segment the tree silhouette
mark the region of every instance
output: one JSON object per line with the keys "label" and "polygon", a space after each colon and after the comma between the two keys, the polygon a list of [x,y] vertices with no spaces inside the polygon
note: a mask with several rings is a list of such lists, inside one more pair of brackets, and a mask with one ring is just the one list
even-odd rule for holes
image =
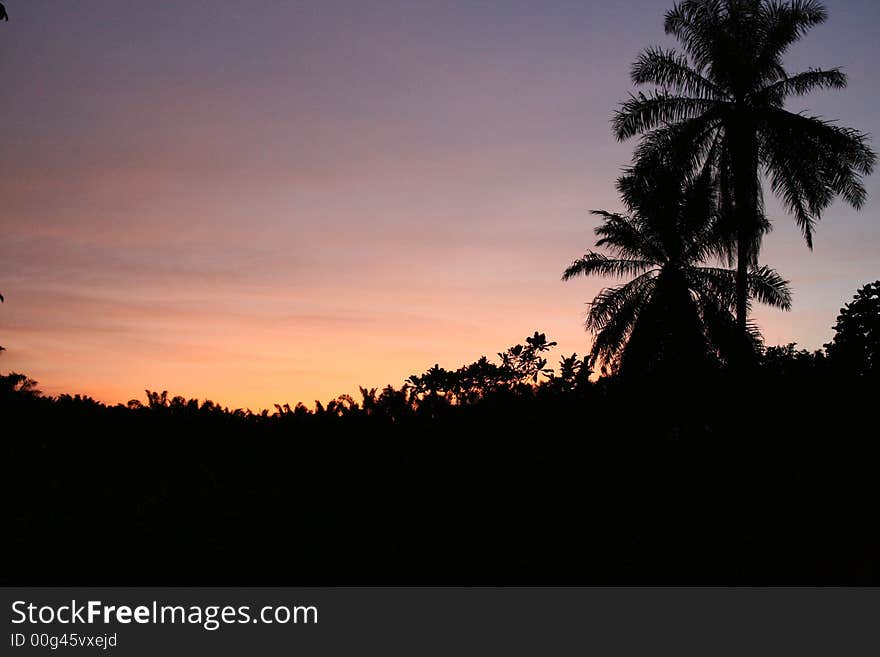
{"label": "tree silhouette", "polygon": [[6,375],[0,375],[0,398],[5,400],[12,396],[27,397],[38,397],[42,393],[37,388],[37,382],[24,374],[13,372]]}
{"label": "tree silhouette", "polygon": [[763,206],[760,173],[768,174],[771,188],[795,218],[810,249],[816,220],[837,195],[856,208],[862,208],[866,194],[861,177],[870,173],[876,160],[864,134],[818,117],[785,110],[785,99],[819,89],[845,87],[848,78],[838,69],[813,69],[789,75],[781,61],[788,48],[811,28],[827,20],[825,6],[812,0],[683,0],[665,15],[665,31],[680,41],[685,54],[653,47],[642,52],[630,71],[633,83],[653,85],[656,90],[631,96],[614,116],[614,131],[620,141],[645,132],[635,157],[652,159],[659,151],[673,156],[685,172],[707,167],[714,172],[729,223],[728,240],[730,262],[736,262],[736,315],[741,331],[747,327],[749,271],[758,261]]}
{"label": "tree silhouette", "polygon": [[[412,375],[406,381],[407,391],[411,393],[411,402],[418,408],[435,410],[457,403],[469,403],[478,400],[491,391],[526,389],[538,385],[542,376],[549,380],[554,379],[555,373],[548,365],[545,354],[558,344],[554,341],[549,341],[544,333],[536,332],[531,336],[527,336],[524,344],[517,344],[497,354],[501,361],[500,365],[490,361],[484,356],[477,361],[454,370],[447,370],[436,364],[421,375]],[[582,364],[574,354],[570,360],[563,361],[563,381],[558,385],[572,389],[576,388]]]}
{"label": "tree silhouette", "polygon": [[510,348],[506,352],[497,354],[502,360],[502,368],[510,373],[510,377],[517,383],[524,384],[530,383],[534,384],[538,382],[539,375],[549,376],[551,371],[546,366],[548,360],[540,355],[558,344],[554,341],[548,342],[545,334],[536,331],[533,336],[526,338],[526,345],[516,345]]}
{"label": "tree silhouette", "polygon": [[864,376],[877,375],[880,370],[880,279],[859,289],[852,302],[848,303],[841,309],[834,327],[836,333],[831,342],[825,345],[830,360],[837,367],[849,372]]}
{"label": "tree silhouette", "polygon": [[[595,337],[591,353],[592,364],[619,365],[622,372],[674,367],[688,369],[707,362],[708,354],[729,360],[738,336],[732,312],[735,302],[735,271],[704,264],[718,254],[718,232],[721,226],[711,175],[707,171],[682,183],[677,173],[659,163],[652,167],[630,168],[616,184],[628,213],[620,214],[598,209],[592,213],[602,217],[602,224],[595,229],[598,247],[608,247],[613,256],[591,251],[564,271],[563,281],[579,275],[634,276],[632,280],[615,287],[604,288],[594,297],[585,324]],[[755,266],[747,277],[749,297],[788,310],[792,300],[787,284],[772,268]],[[757,331],[753,326],[750,333],[757,339]]]}

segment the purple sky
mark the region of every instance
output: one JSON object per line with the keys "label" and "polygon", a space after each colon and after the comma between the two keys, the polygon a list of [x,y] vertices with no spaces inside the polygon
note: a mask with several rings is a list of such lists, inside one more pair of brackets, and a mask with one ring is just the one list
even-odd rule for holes
{"label": "purple sky", "polygon": [[[38,379],[44,392],[86,392],[109,402],[126,401],[148,388],[255,408],[355,391],[357,385],[397,384],[436,362],[451,368],[503,349],[539,328],[568,353],[590,349],[581,325],[585,303],[604,283],[594,280],[560,283],[561,270],[594,244],[592,208],[620,209],[612,184],[635,144],[617,144],[609,131],[612,112],[630,89],[627,70],[641,47],[671,43],[662,32],[662,17],[672,0],[620,2],[330,2],[191,0],[160,2],[6,0],[11,21],[0,25],[2,104],[0,139],[0,290],[8,299],[0,309],[0,371],[21,370]],[[879,278],[878,175],[868,180],[869,202],[859,214],[838,202],[824,215],[810,254],[789,217],[769,202],[776,229],[766,241],[762,259],[791,279],[796,294],[794,312],[759,311],[768,343],[795,341],[813,349],[828,340],[837,310],[862,283]],[[849,90],[811,95],[792,109],[807,109],[875,135],[880,133],[877,25],[880,2],[827,2],[831,18],[790,52],[789,69],[842,66],[851,78]]]}

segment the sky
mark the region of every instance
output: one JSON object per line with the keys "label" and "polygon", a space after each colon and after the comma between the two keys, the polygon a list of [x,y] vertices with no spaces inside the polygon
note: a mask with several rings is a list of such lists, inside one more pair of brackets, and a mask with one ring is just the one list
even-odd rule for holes
{"label": "sky", "polygon": [[[614,109],[632,90],[627,71],[642,47],[672,44],[661,27],[672,0],[408,1],[187,0],[136,2],[113,0],[6,0],[10,21],[0,24],[0,288],[7,300],[0,308],[0,372],[17,371],[31,375],[45,394],[84,393],[111,404],[144,397],[144,388],[255,409],[357,392],[357,386],[397,385],[434,364],[454,368],[505,349],[538,329],[560,343],[555,356],[590,350],[583,324],[586,302],[610,280],[559,281],[562,270],[594,245],[592,208],[621,209],[613,182],[630,158],[634,142],[616,143],[609,126]],[[767,343],[818,348],[831,337],[836,313],[861,284],[880,278],[880,175],[866,180],[870,200],[860,213],[837,201],[824,215],[811,253],[779,204],[767,202],[776,230],[766,239],[762,258],[790,280],[796,296],[793,311],[758,310]],[[817,93],[790,105],[880,135],[878,48],[879,3],[869,0],[828,1],[830,18],[790,51],[788,69],[841,66],[851,79],[848,90]]]}

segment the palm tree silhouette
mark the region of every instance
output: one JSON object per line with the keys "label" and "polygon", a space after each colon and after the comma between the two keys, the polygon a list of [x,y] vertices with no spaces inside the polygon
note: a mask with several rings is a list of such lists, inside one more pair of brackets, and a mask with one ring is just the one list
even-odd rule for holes
{"label": "palm tree silhouette", "polygon": [[731,226],[727,234],[729,263],[736,262],[736,316],[741,331],[747,326],[749,271],[758,262],[763,206],[760,173],[767,173],[771,188],[794,217],[811,249],[814,225],[835,196],[840,196],[858,210],[867,197],[861,176],[870,174],[876,161],[864,134],[817,117],[788,111],[783,107],[787,97],[803,95],[815,89],[845,87],[848,78],[838,69],[812,69],[790,76],[781,63],[788,48],[811,28],[827,20],[825,6],[812,0],[683,0],[665,15],[665,31],[681,43],[685,54],[653,47],[643,51],[630,71],[633,83],[654,85],[656,90],[631,96],[614,117],[614,130],[620,141],[646,132],[635,157],[653,159],[659,151],[676,156],[676,164],[691,173],[704,166],[714,171]]}
{"label": "palm tree silhouette", "polygon": [[[621,373],[655,370],[659,367],[691,369],[710,360],[712,356],[728,361],[733,358],[740,336],[732,311],[736,300],[736,271],[704,264],[719,255],[719,231],[723,229],[712,176],[707,170],[682,182],[679,172],[659,163],[651,167],[642,166],[629,169],[616,183],[628,213],[623,214],[599,210],[592,211],[603,219],[595,230],[598,247],[607,247],[613,255],[590,251],[563,272],[563,281],[579,275],[634,276],[630,282],[602,289],[590,306],[584,326],[594,334],[590,365],[619,366]],[[754,266],[747,275],[748,297],[787,310],[792,304],[787,283],[771,268]],[[747,330],[753,339],[758,339],[757,329],[751,325]]]}

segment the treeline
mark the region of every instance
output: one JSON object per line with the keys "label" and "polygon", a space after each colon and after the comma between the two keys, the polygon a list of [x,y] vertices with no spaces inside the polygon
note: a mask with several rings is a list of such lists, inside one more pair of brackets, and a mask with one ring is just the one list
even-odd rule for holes
{"label": "treeline", "polygon": [[[398,420],[409,415],[432,417],[443,411],[493,400],[513,401],[527,399],[564,398],[573,402],[587,395],[604,395],[608,389],[632,384],[641,387],[656,385],[688,386],[688,382],[675,367],[668,373],[622,377],[612,368],[602,368],[602,376],[596,378],[588,360],[574,355],[561,357],[556,367],[549,367],[549,351],[558,343],[548,341],[544,333],[536,332],[524,342],[498,353],[500,364],[485,357],[452,371],[435,365],[419,375],[412,375],[398,388],[390,384],[381,389],[360,387],[358,396],[343,394],[326,402],[316,400],[311,408],[302,402],[274,404],[274,410],[233,409],[211,401],[146,390],[144,400],[133,399],[125,404],[107,405],[87,395],[67,394],[44,396],[33,379],[16,372],[0,376],[0,404],[54,406],[60,409],[79,407],[96,411],[119,412],[222,415],[254,422],[283,418],[363,416]],[[818,377],[873,381],[877,367],[860,344],[861,357],[832,343],[819,350],[798,349],[796,344],[763,348],[756,354],[757,362],[748,375],[756,380],[803,375]],[[691,384],[697,386],[715,381],[733,380],[738,376],[720,363],[712,372],[702,369],[691,377]]]}
{"label": "treeline", "polygon": [[351,415],[399,419],[407,415],[433,416],[444,409],[474,405],[491,398],[511,402],[518,399],[557,397],[574,402],[585,395],[598,394],[610,387],[625,385],[631,388],[648,387],[711,386],[711,382],[746,378],[749,385],[761,380],[805,376],[860,381],[869,386],[875,385],[880,369],[880,284],[879,280],[861,287],[841,310],[833,327],[835,337],[820,350],[797,349],[796,343],[765,348],[757,341],[753,341],[752,369],[745,372],[717,358],[699,360],[700,369],[686,370],[666,357],[654,362],[664,365],[665,369],[650,368],[621,375],[615,363],[601,366],[601,378],[594,380],[593,365],[602,358],[597,354],[581,359],[576,353],[560,359],[556,368],[549,366],[550,351],[558,344],[539,332],[498,354],[498,364],[485,357],[455,370],[448,370],[436,364],[420,375],[411,375],[398,389],[389,384],[382,389],[359,387],[359,400],[348,394],[343,394],[325,404],[317,399],[312,410],[300,401],[295,406],[275,404],[275,412],[225,407],[208,400],[203,401],[147,390],[145,402],[134,399],[124,405],[108,406],[88,396],[64,394],[54,397],[41,395],[36,381],[20,373],[0,374],[0,403],[4,408],[30,405],[124,412],[167,411],[176,413],[222,415],[253,421],[294,417],[340,417]]}
{"label": "treeline", "polygon": [[[516,396],[576,391],[588,385],[593,370],[575,354],[561,359],[558,370],[548,366],[547,354],[557,343],[548,341],[544,333],[535,332],[533,336],[527,337],[524,344],[518,344],[498,354],[501,363],[492,362],[486,357],[456,370],[447,370],[436,365],[420,375],[411,375],[399,388],[389,385],[382,389],[359,387],[360,400],[345,393],[326,403],[316,400],[312,409],[299,401],[294,407],[288,403],[274,405],[274,413],[267,409],[257,412],[242,408],[230,409],[210,401],[178,396],[169,397],[168,392],[145,391],[145,402],[135,399],[114,408],[134,411],[166,409],[177,412],[220,413],[242,418],[260,418],[316,415],[342,416],[348,414],[378,415],[393,417],[406,412],[430,413],[447,406],[472,404],[489,395],[501,393]],[[89,396],[63,394],[56,397],[44,397],[38,389],[37,382],[22,374],[13,373],[0,377],[0,400],[39,400],[64,406],[80,404],[97,408],[107,407]]]}
{"label": "treeline", "polygon": [[743,387],[742,374],[722,367],[697,377],[640,379],[611,374],[590,380],[588,367],[572,356],[550,372],[550,342],[539,333],[498,357],[452,371],[434,367],[397,388],[362,390],[359,400],[343,397],[312,409],[296,406],[259,414],[152,392],[144,403],[110,406],[77,396],[43,397],[28,380],[9,375],[3,379],[2,499],[6,536],[0,579],[5,583],[176,584],[272,584],[795,583],[880,583],[877,473],[880,463],[875,407],[880,386],[867,349],[876,344],[878,314],[865,313],[879,287],[868,286],[867,302],[854,301],[842,314],[834,342],[814,353],[790,346],[765,349]]}

